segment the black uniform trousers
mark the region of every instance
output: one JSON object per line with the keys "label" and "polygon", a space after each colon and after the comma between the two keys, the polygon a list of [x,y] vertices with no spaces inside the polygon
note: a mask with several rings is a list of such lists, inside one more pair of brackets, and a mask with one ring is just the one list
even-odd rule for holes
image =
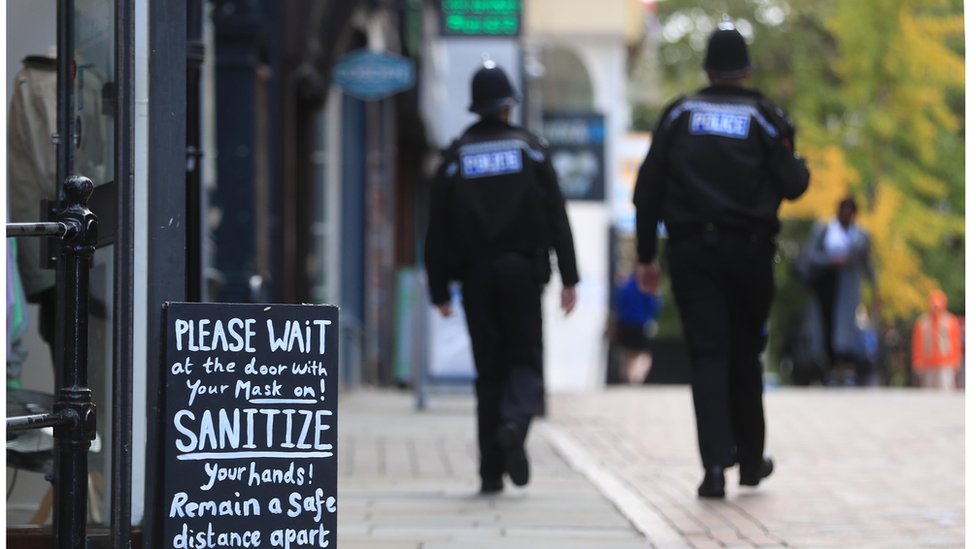
{"label": "black uniform trousers", "polygon": [[507,254],[495,258],[482,260],[470,266],[462,280],[462,294],[477,374],[476,382],[478,439],[481,458],[480,473],[482,479],[498,479],[505,471],[504,454],[496,439],[497,428],[504,423],[515,423],[524,439],[532,419],[541,408],[543,396],[543,348],[542,337],[541,286],[534,261],[520,254]]}
{"label": "black uniform trousers", "polygon": [[762,369],[759,358],[767,339],[765,326],[774,293],[772,262],[774,247],[769,234],[739,232],[711,233],[670,240],[667,252],[673,292],[680,314],[692,369],[692,388],[701,458],[704,468],[729,467],[738,462],[745,471],[755,471],[762,459],[765,440],[765,425],[762,399],[763,387]]}

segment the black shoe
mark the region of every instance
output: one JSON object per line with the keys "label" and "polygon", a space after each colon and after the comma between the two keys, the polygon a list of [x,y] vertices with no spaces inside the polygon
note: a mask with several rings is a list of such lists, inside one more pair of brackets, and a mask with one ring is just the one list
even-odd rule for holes
{"label": "black shoe", "polygon": [[529,465],[527,455],[524,448],[523,437],[520,429],[513,423],[507,423],[500,426],[497,432],[496,438],[504,453],[507,473],[515,486],[525,486],[529,481]]}
{"label": "black shoe", "polygon": [[491,495],[500,493],[503,489],[503,482],[500,476],[499,478],[487,479],[482,479],[481,487],[479,493],[483,495]]}
{"label": "black shoe", "polygon": [[764,457],[756,469],[752,470],[743,469],[740,464],[740,480],[739,484],[743,486],[757,486],[761,480],[770,476],[774,469],[774,464],[772,459],[768,457]]}
{"label": "black shoe", "polygon": [[704,498],[724,498],[725,494],[725,487],[724,468],[719,467],[712,467],[706,470],[704,478],[698,489],[698,496]]}

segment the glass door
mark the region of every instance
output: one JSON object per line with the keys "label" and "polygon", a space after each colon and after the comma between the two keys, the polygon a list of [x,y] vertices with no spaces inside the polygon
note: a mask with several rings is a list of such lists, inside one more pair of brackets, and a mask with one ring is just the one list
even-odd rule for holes
{"label": "glass door", "polygon": [[[131,135],[122,127],[131,123],[131,116],[119,117],[120,105],[131,108],[131,84],[118,85],[120,38],[131,52],[131,32],[120,37],[117,29],[131,26],[131,6],[120,19],[115,10],[128,2],[111,0],[8,0],[6,37],[8,73],[8,158],[14,159],[8,179],[8,218],[12,221],[47,221],[47,212],[56,207],[66,176],[85,175],[97,186],[88,206],[98,217],[98,241],[91,267],[88,327],[88,382],[97,410],[97,435],[89,452],[88,499],[89,532],[97,538],[119,513],[112,511],[113,478],[121,478],[112,463],[113,441],[112,431],[118,422],[112,409],[128,409],[113,398],[119,339],[131,340],[131,328],[118,321],[119,301],[131,302],[119,286],[119,266],[129,259],[117,257],[119,235],[132,230],[119,222],[120,196],[116,175],[120,161],[119,151],[131,150],[131,143],[117,147],[118,135]],[[59,385],[60,366],[52,365],[57,304],[54,270],[43,262],[59,243],[20,238],[15,268],[24,282],[29,320],[23,333],[24,357],[17,375],[12,376],[8,359],[7,416],[40,412],[51,407]],[[51,476],[54,442],[49,429],[8,439],[7,503],[8,542],[16,543],[18,527],[50,525],[53,517]]]}

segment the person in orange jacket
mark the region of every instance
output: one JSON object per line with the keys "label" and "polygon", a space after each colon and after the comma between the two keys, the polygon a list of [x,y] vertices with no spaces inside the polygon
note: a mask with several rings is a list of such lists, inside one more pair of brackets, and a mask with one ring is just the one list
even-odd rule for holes
{"label": "person in orange jacket", "polygon": [[933,290],[929,296],[929,309],[918,318],[915,323],[912,342],[912,370],[917,374],[922,387],[949,390],[955,388],[955,376],[962,364],[961,334],[958,317],[947,311],[947,299],[945,293],[940,290]]}

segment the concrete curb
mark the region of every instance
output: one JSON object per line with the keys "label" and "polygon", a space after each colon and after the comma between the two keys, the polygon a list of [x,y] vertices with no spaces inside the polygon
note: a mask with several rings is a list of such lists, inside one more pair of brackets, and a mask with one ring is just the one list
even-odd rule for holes
{"label": "concrete curb", "polygon": [[575,439],[553,424],[544,420],[537,420],[533,426],[534,430],[542,435],[567,462],[600,490],[650,543],[652,547],[664,549],[688,548],[690,546],[682,534],[675,530],[653,506],[632,489],[606,469]]}

